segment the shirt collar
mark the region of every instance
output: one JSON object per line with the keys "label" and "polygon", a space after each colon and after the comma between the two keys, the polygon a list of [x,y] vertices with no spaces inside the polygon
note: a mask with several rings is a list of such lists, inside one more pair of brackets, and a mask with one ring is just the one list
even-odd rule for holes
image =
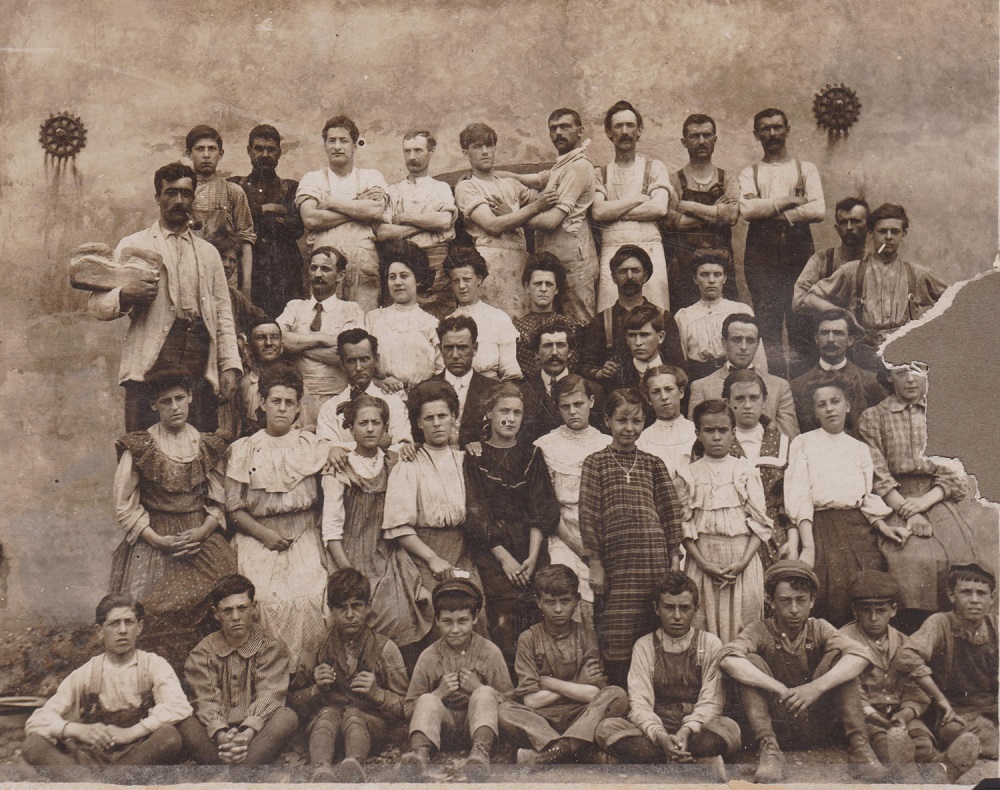
{"label": "shirt collar", "polygon": [[220,629],[209,636],[209,647],[221,658],[225,658],[235,651],[244,659],[252,658],[264,645],[264,630],[255,622],[250,628],[248,640],[238,647],[234,647],[227,642]]}
{"label": "shirt collar", "polygon": [[904,402],[894,394],[886,398],[886,407],[892,412],[901,412],[905,411],[910,407],[918,407],[921,409],[926,409],[926,395],[915,403],[909,404]]}
{"label": "shirt collar", "polygon": [[335,293],[321,302],[311,295],[308,304],[310,310],[314,310],[317,303],[324,305],[323,306],[323,312],[331,312],[334,310],[336,303],[341,301]]}
{"label": "shirt collar", "polygon": [[656,632],[661,649],[665,652],[670,653],[676,653],[683,652],[689,649],[696,630],[692,627],[684,636],[678,638],[674,638],[667,635],[661,627]]}
{"label": "shirt collar", "polygon": [[459,378],[450,373],[446,368],[444,375],[445,381],[449,383],[457,389],[460,387],[469,387],[474,370],[472,368],[463,376]]}
{"label": "shirt collar", "polygon": [[[732,371],[735,370],[728,359],[727,359],[722,368],[727,374]],[[754,364],[752,361],[746,369],[750,370],[754,370]]]}
{"label": "shirt collar", "polygon": [[826,371],[840,371],[847,367],[847,358],[843,359],[840,363],[833,365],[830,364],[821,358],[818,363],[819,369]]}
{"label": "shirt collar", "polygon": [[185,240],[193,244],[193,235],[190,227],[180,232],[171,231],[166,228],[158,221],[154,226],[154,227],[163,238],[168,238],[172,236]]}
{"label": "shirt collar", "polygon": [[554,377],[552,377],[543,370],[539,371],[544,386],[549,390],[555,381],[559,381],[569,375],[569,371],[567,367],[562,373]]}
{"label": "shirt collar", "polygon": [[636,369],[640,374],[644,373],[648,368],[660,366],[663,364],[658,353],[653,359],[647,362],[644,362],[633,357],[632,362]]}

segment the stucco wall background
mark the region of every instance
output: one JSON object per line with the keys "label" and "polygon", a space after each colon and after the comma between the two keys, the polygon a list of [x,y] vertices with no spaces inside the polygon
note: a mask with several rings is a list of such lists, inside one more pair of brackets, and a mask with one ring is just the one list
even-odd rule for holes
{"label": "stucco wall background", "polygon": [[[488,121],[500,134],[499,162],[551,160],[544,119],[555,106],[579,108],[593,140],[591,159],[605,163],[613,151],[601,128],[604,109],[627,97],[643,112],[646,127],[639,149],[678,167],[686,158],[678,140],[682,121],[691,112],[708,112],[719,122],[718,165],[735,170],[760,157],[750,129],[753,112],[771,104],[785,109],[791,120],[790,150],[820,167],[828,204],[828,222],[813,228],[818,247],[834,243],[833,202],[849,194],[862,194],[874,205],[886,200],[905,204],[912,220],[905,256],[933,266],[951,283],[989,267],[997,247],[997,3],[915,0],[787,2],[783,0],[622,0],[589,4],[532,0],[477,2],[376,0],[364,3],[324,2],[98,0],[5,2],[2,9],[0,89],[0,272],[0,312],[7,326],[0,342],[0,496],[4,514],[0,521],[0,626],[87,619],[107,580],[111,552],[119,539],[111,504],[115,439],[123,427],[117,370],[126,321],[100,325],[83,314],[84,298],[67,287],[68,252],[81,241],[115,241],[155,221],[152,172],[182,154],[184,133],[197,122],[216,125],[226,141],[225,172],[246,172],[245,135],[255,123],[273,122],[284,135],[281,175],[296,178],[324,163],[319,133],[326,116],[346,111],[359,123],[365,143],[357,164],[381,169],[391,183],[405,175],[399,151],[401,134],[417,124],[437,131],[439,142],[432,173],[463,167],[457,132],[469,121]],[[854,88],[863,103],[861,120],[847,138],[831,145],[811,117],[813,94],[829,82]],[[88,143],[73,166],[56,172],[37,143],[39,123],[61,109],[83,117]],[[980,470],[984,491],[1000,488]],[[736,251],[741,259],[744,228],[739,228]],[[933,395],[944,385],[932,376]]]}

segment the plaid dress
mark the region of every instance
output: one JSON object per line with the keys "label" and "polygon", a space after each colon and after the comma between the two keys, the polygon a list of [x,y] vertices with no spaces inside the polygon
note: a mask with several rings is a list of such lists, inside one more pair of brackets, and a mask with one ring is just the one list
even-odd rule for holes
{"label": "plaid dress", "polygon": [[606,588],[601,601],[595,603],[597,628],[604,659],[608,661],[628,661],[636,638],[655,630],[658,622],[650,604],[650,596],[656,582],[670,566],[670,559],[682,541],[681,510],[667,468],[659,457],[637,450],[627,454],[608,447],[587,457],[583,465],[580,493],[580,526],[585,552],[590,558],[600,558],[605,568]]}

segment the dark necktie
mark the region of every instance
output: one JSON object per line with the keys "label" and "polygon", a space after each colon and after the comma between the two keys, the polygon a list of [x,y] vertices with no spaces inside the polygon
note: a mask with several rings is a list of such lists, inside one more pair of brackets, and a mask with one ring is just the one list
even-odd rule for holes
{"label": "dark necktie", "polygon": [[321,302],[317,302],[315,308],[315,315],[309,327],[310,331],[315,332],[321,331],[322,327],[322,318],[323,306]]}

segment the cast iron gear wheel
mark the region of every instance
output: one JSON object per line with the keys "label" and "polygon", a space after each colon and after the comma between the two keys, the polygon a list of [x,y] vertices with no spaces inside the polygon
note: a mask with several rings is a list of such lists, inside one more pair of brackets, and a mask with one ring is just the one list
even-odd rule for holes
{"label": "cast iron gear wheel", "polygon": [[40,127],[39,141],[47,154],[60,159],[74,157],[86,144],[86,130],[80,118],[64,111],[50,116]]}
{"label": "cast iron gear wheel", "polygon": [[826,129],[831,134],[837,136],[846,135],[851,127],[859,120],[862,105],[855,92],[842,83],[838,85],[826,85],[824,89],[815,95],[813,109],[817,121],[817,125]]}

